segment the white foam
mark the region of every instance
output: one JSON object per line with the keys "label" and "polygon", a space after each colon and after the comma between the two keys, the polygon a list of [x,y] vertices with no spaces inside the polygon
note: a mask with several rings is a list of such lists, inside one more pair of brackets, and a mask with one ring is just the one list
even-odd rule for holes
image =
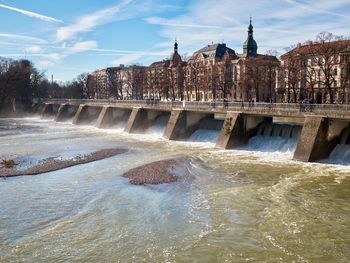
{"label": "white foam", "polygon": [[288,138],[277,136],[264,136],[258,135],[253,137],[249,140],[247,148],[248,150],[266,152],[276,152],[293,154],[295,150],[297,143],[297,138]]}

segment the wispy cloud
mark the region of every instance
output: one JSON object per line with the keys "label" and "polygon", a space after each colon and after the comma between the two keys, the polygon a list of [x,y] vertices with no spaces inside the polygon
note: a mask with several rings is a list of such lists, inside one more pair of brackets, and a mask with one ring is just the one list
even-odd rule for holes
{"label": "wispy cloud", "polygon": [[28,41],[36,43],[43,43],[41,44],[47,43],[47,41],[43,39],[38,38],[24,35],[12,34],[4,33],[0,33],[0,37],[5,38],[21,41]]}
{"label": "wispy cloud", "polygon": [[114,60],[110,63],[113,63],[111,64],[117,66],[121,64],[126,64],[135,63],[139,62],[141,58],[149,57],[154,58],[155,56],[159,56],[164,57],[170,55],[169,50],[166,50],[162,51],[155,52],[141,51],[136,51],[129,54],[122,55],[118,58]]}
{"label": "wispy cloud", "polygon": [[[322,7],[325,5],[323,5],[318,1],[311,4],[306,4],[298,2],[294,0],[283,0],[293,6],[298,8],[299,9],[303,9],[309,12],[314,13],[326,14],[334,16],[343,17],[349,19],[350,19],[350,16],[330,11],[327,9]],[[342,5],[347,2],[343,1],[330,1],[333,2],[332,8],[333,8],[338,5]]]}
{"label": "wispy cloud", "polygon": [[37,13],[21,9],[5,5],[1,4],[0,3],[0,7],[17,12],[27,16],[39,19],[47,22],[62,23],[63,23],[63,21],[58,19],[47,16]]}
{"label": "wispy cloud", "polygon": [[248,0],[237,4],[238,1],[228,0],[218,0],[214,6],[212,0],[202,0],[197,2],[193,1],[188,7],[185,12],[173,17],[156,17],[152,16],[144,19],[146,23],[160,25],[159,33],[165,40],[160,42],[156,46],[163,48],[171,46],[174,38],[178,39],[180,53],[190,53],[210,43],[226,42],[232,48],[238,52],[242,52],[242,46],[247,36],[247,26],[249,22],[249,16],[253,15],[254,35],[259,47],[259,52],[263,53],[267,50],[272,49],[276,49],[283,52],[283,48],[292,44],[312,39],[321,31],[328,31],[338,34],[344,34],[347,28],[349,16],[346,10],[349,10],[350,5],[349,0],[320,0],[316,1],[308,0],[286,0],[282,1],[278,0],[265,1],[257,0]]}
{"label": "wispy cloud", "polygon": [[32,45],[34,46],[31,46],[27,48],[26,47],[26,52],[34,54],[40,53],[42,50],[42,48],[41,47],[37,45]]}
{"label": "wispy cloud", "polygon": [[56,32],[56,41],[64,41],[74,37],[79,33],[91,31],[98,26],[109,22],[113,20],[117,20],[118,18],[117,13],[120,12],[132,2],[132,0],[123,0],[118,4],[109,8],[103,9],[91,14],[84,15],[77,19],[75,23],[68,26],[60,27]]}
{"label": "wispy cloud", "polygon": [[89,40],[91,41],[83,41],[75,43],[73,46],[68,48],[68,53],[72,54],[79,53],[91,50],[96,48],[97,46],[97,42],[95,41]]}
{"label": "wispy cloud", "polygon": [[176,27],[183,27],[196,28],[200,28],[209,29],[207,28],[214,29],[218,29],[222,27],[211,25],[193,24],[179,23],[171,20],[165,19],[158,17],[149,17],[144,19],[147,23],[157,25],[167,26]]}

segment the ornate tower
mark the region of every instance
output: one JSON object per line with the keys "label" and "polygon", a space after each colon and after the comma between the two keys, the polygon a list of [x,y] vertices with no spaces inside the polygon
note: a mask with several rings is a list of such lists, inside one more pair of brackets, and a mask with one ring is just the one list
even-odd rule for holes
{"label": "ornate tower", "polygon": [[174,54],[177,54],[178,52],[178,44],[176,39],[175,38],[174,49]]}
{"label": "ornate tower", "polygon": [[244,43],[243,48],[243,54],[248,57],[251,56],[256,56],[257,54],[257,49],[258,47],[256,42],[253,37],[253,27],[251,17],[250,18],[250,23],[248,27],[248,35],[247,39]]}
{"label": "ornate tower", "polygon": [[170,67],[176,67],[181,64],[182,60],[181,57],[178,52],[178,45],[177,40],[175,40],[174,47],[174,52],[171,58]]}

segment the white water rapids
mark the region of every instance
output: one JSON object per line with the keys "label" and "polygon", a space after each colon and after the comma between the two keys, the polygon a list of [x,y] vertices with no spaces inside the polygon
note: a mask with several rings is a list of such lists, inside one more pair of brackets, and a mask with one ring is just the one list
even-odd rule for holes
{"label": "white water rapids", "polygon": [[[234,262],[348,262],[350,258],[350,213],[350,171],[348,159],[349,153],[348,145],[338,146],[326,162],[341,161],[339,165],[324,163],[307,164],[292,161],[292,153],[295,146],[297,133],[291,133],[285,138],[279,126],[275,132],[255,135],[243,149],[225,151],[214,149],[217,131],[197,130],[188,141],[168,141],[160,138],[164,127],[164,120],[149,129],[146,134],[127,134],[122,131],[122,127],[99,129],[86,125],[80,126],[35,118],[22,119],[0,119],[0,153],[2,157],[34,162],[52,156],[73,156],[112,147],[129,149],[127,153],[106,159],[35,176],[0,179],[0,262]],[[191,175],[187,180],[170,184],[138,186],[132,185],[121,175],[132,168],[155,161],[172,158],[186,155],[190,160],[189,171]]]}

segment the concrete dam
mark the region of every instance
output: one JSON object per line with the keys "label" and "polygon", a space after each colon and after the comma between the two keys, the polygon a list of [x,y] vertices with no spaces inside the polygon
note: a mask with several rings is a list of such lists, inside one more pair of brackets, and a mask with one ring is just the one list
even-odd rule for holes
{"label": "concrete dam", "polygon": [[216,140],[215,147],[221,149],[235,149],[251,143],[253,148],[259,148],[259,142],[270,142],[273,151],[290,146],[294,150],[293,159],[305,162],[311,162],[326,158],[331,154],[334,149],[340,149],[345,145],[350,145],[350,117],[348,105],[310,105],[257,103],[253,105],[241,102],[229,103],[181,102],[135,101],[87,100],[46,100],[35,105],[36,111],[40,111],[42,118],[53,118],[58,122],[72,120],[73,124],[93,125],[99,128],[122,127],[126,133],[142,133],[157,126],[164,127],[163,137],[170,140],[183,140],[191,137],[201,141],[200,133],[204,131],[210,134],[216,134]]}

